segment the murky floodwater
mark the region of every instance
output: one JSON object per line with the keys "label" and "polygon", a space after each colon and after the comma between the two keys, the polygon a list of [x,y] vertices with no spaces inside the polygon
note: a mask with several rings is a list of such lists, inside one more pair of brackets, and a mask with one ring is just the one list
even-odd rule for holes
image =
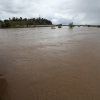
{"label": "murky floodwater", "polygon": [[55,28],[57,29],[52,29],[49,27],[39,27],[35,28],[30,28],[8,29],[0,29],[0,98],[3,100],[100,100],[100,30],[99,28],[77,27],[70,29],[67,27],[62,27],[61,29]]}

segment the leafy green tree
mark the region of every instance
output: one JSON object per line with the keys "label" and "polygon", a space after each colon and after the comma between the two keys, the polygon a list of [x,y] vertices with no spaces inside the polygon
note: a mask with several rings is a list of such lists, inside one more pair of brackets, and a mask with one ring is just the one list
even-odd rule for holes
{"label": "leafy green tree", "polygon": [[2,28],[6,28],[7,26],[7,28],[12,27],[16,27],[16,25],[21,25],[19,26],[28,25],[26,26],[31,25],[52,25],[52,22],[50,20],[43,18],[38,17],[40,18],[29,18],[31,19],[24,18],[24,19],[21,17],[17,18],[19,17],[12,17],[14,18],[5,19],[4,21],[0,21],[0,25]]}
{"label": "leafy green tree", "polygon": [[5,25],[6,28],[10,28],[11,26],[12,25],[8,22],[6,22]]}
{"label": "leafy green tree", "polygon": [[13,16],[12,21],[15,21],[17,19],[14,17]]}
{"label": "leafy green tree", "polygon": [[1,25],[1,28],[5,28],[5,24],[3,22]]}
{"label": "leafy green tree", "polygon": [[21,22],[23,20],[21,16],[20,19]]}

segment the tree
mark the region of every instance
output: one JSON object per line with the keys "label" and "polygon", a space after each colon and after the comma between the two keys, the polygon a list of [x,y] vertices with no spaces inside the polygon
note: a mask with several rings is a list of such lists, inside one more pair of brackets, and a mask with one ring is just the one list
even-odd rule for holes
{"label": "tree", "polygon": [[5,28],[5,24],[3,22],[1,25],[2,28]]}
{"label": "tree", "polygon": [[69,22],[69,28],[73,28],[74,26],[72,21],[70,24]]}
{"label": "tree", "polygon": [[5,25],[6,28],[10,28],[11,26],[12,25],[8,22],[6,22]]}
{"label": "tree", "polygon": [[22,17],[20,17],[20,21],[22,21]]}
{"label": "tree", "polygon": [[15,21],[16,20],[14,16],[12,19],[12,21]]}
{"label": "tree", "polygon": [[43,18],[38,17],[40,18],[33,18],[27,19],[29,18],[24,18],[24,19],[21,17],[17,18],[19,17],[11,17],[13,18],[6,19],[3,21],[0,20],[0,26],[3,28],[15,27],[17,25],[22,25],[20,26],[25,25],[52,25],[52,22],[50,20]]}

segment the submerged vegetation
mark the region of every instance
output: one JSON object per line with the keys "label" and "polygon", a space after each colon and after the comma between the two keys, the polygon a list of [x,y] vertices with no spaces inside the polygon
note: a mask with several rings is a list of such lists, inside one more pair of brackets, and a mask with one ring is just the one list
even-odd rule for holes
{"label": "submerged vegetation", "polygon": [[73,28],[74,26],[72,21],[70,24],[69,22],[69,28]]}
{"label": "submerged vegetation", "polygon": [[61,28],[62,24],[58,24],[58,28]]}
{"label": "submerged vegetation", "polygon": [[52,22],[51,21],[44,18],[39,18],[41,17],[37,18],[31,18],[27,19],[29,18],[25,18],[19,17],[21,18],[15,17],[7,19],[3,20],[5,21],[0,20],[0,24],[1,28],[8,28],[13,27],[11,28],[20,27],[27,27],[33,25],[33,26],[38,25],[52,25]]}

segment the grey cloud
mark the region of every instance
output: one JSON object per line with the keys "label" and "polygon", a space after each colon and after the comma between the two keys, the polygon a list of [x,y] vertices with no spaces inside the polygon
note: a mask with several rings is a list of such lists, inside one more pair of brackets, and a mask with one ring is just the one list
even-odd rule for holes
{"label": "grey cloud", "polygon": [[71,21],[72,21],[77,24],[77,23],[81,23],[80,24],[85,22],[90,23],[92,20],[95,23],[99,22],[99,18],[100,16],[99,12],[100,6],[100,0],[9,0],[11,1],[5,0],[0,0],[0,15],[1,13],[0,19],[7,18],[14,16],[20,17],[20,16],[29,18],[32,17],[39,17],[39,14],[42,17],[46,18],[53,21],[53,23],[57,23],[56,24],[60,23],[67,24]]}

